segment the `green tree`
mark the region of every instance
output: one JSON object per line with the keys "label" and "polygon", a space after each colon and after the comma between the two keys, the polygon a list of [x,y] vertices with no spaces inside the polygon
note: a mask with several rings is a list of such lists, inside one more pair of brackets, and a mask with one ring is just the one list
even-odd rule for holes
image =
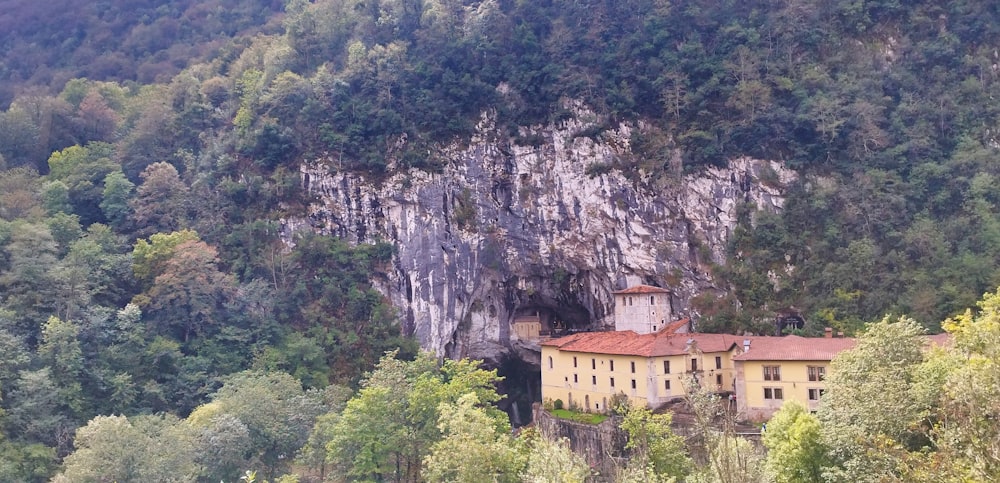
{"label": "green tree", "polygon": [[155,234],[149,237],[148,241],[141,239],[136,242],[132,253],[134,273],[137,279],[144,284],[151,285],[155,278],[161,274],[165,264],[174,254],[178,245],[191,241],[200,241],[198,234],[191,230],[183,230],[175,232]]}
{"label": "green tree", "polygon": [[[321,393],[315,390],[305,391],[298,380],[285,373],[261,373],[249,371],[229,376],[223,386],[212,397],[212,401],[199,407],[189,416],[188,421],[197,428],[215,428],[224,423],[233,427],[233,423],[219,418],[230,415],[244,425],[249,434],[248,464],[254,467],[263,466],[269,476],[277,475],[291,463],[293,456],[306,442],[317,417],[326,410]],[[239,444],[239,439],[234,434],[229,437]],[[234,454],[233,449],[228,447],[229,454]],[[238,431],[238,427],[229,432]]]}
{"label": "green tree", "polygon": [[185,423],[172,416],[141,416],[131,419],[121,416],[97,416],[77,430],[74,441],[75,451],[64,459],[64,471],[52,481],[61,482],[165,481],[192,482],[197,480],[198,470],[195,461],[197,447],[193,433]]}
{"label": "green tree", "polygon": [[135,186],[121,171],[116,171],[108,174],[104,180],[104,188],[101,201],[99,205],[104,215],[110,224],[115,227],[121,229],[125,224],[131,215],[131,209],[130,204]]}
{"label": "green tree", "polygon": [[518,482],[526,463],[526,456],[522,441],[510,437],[510,426],[505,414],[499,419],[478,407],[479,401],[473,392],[460,397],[456,403],[442,403],[439,408],[440,417],[438,427],[443,437],[432,445],[430,452],[424,459],[421,477],[430,481],[475,482],[489,481],[498,482]]}
{"label": "green tree", "polygon": [[825,446],[821,442],[822,428],[817,418],[808,412],[807,408],[800,403],[788,400],[782,407],[767,423],[767,430],[763,436],[763,442],[768,450],[765,466],[776,483],[804,483],[821,481],[823,468],[829,464]]}
{"label": "green tree", "polygon": [[998,374],[1000,365],[1000,290],[984,295],[978,306],[978,314],[969,310],[955,318],[946,320],[943,325],[953,338],[952,343],[929,352],[927,359],[917,372],[919,384],[923,391],[915,391],[938,402],[930,418],[935,424],[930,432],[936,451],[934,455],[917,454],[911,460],[912,472],[904,476],[914,481],[990,481],[1000,477],[1000,465],[996,456],[1000,453],[1000,424],[994,416],[1000,407],[1000,382]]}
{"label": "green tree", "polygon": [[73,208],[70,202],[70,197],[69,188],[63,181],[57,180],[46,182],[42,187],[41,192],[41,197],[42,203],[46,211],[51,215],[61,212],[66,213],[72,213]]}
{"label": "green tree", "polygon": [[85,146],[72,146],[53,153],[49,158],[49,178],[63,182],[68,188],[68,197],[74,213],[80,216],[81,223],[85,225],[105,220],[99,205],[103,197],[104,181],[107,175],[119,170],[119,166],[112,160],[114,145],[96,141]]}
{"label": "green tree", "polygon": [[409,363],[395,359],[395,353],[388,353],[380,362],[376,368],[366,379],[357,395],[350,400],[333,425],[326,447],[328,460],[343,474],[356,478],[389,478],[399,481],[414,481],[420,478],[422,461],[429,454],[433,444],[442,438],[438,425],[441,403],[456,403],[464,394],[474,393],[490,420],[498,420],[502,413],[490,405],[500,399],[493,386],[497,379],[496,372],[477,369],[478,362],[446,360],[439,365],[432,355],[424,353]]}
{"label": "green tree", "polygon": [[621,427],[628,435],[626,447],[631,453],[628,471],[644,471],[648,469],[657,478],[665,480],[674,479],[681,480],[691,472],[692,462],[688,456],[683,439],[671,430],[672,413],[654,414],[647,408],[634,406],[627,403],[621,407],[615,409],[623,415]]}
{"label": "green tree", "polygon": [[74,323],[62,320],[53,316],[48,319],[42,330],[42,339],[37,352],[40,361],[49,367],[51,379],[59,387],[58,396],[61,402],[73,409],[76,414],[81,414],[83,401],[82,387],[80,381],[84,365],[83,353],[79,341],[79,327]]}
{"label": "green tree", "polygon": [[7,428],[22,441],[32,443],[40,443],[63,452],[68,450],[72,443],[72,433],[79,423],[72,416],[73,411],[61,397],[62,388],[55,383],[50,369],[46,367],[38,370],[23,370],[5,397],[8,417],[6,423]]}
{"label": "green tree", "polygon": [[571,450],[568,439],[563,438],[557,441],[549,440],[534,430],[523,430],[520,437],[528,447],[527,463],[521,475],[521,480],[530,483],[581,483],[587,480],[591,475],[591,469],[582,456],[575,453]]}
{"label": "green tree", "polygon": [[824,429],[822,442],[829,447],[834,466],[825,474],[826,478],[838,481],[855,481],[872,478],[897,478],[899,469],[898,453],[918,449],[928,443],[921,426],[933,401],[916,397],[915,386],[915,371],[923,360],[921,335],[924,329],[912,319],[901,317],[895,320],[887,318],[868,325],[854,348],[840,353],[832,360],[830,375],[826,381],[827,386],[818,415]]}
{"label": "green tree", "polygon": [[53,271],[57,262],[58,248],[47,226],[19,221],[10,225],[9,237],[7,243],[0,245],[0,253],[4,256],[6,263],[0,266],[0,298],[4,307],[13,312],[14,316],[13,324],[9,327],[17,336],[22,337],[30,343],[37,342],[41,323],[54,313],[57,300],[56,290],[57,286],[53,278]]}

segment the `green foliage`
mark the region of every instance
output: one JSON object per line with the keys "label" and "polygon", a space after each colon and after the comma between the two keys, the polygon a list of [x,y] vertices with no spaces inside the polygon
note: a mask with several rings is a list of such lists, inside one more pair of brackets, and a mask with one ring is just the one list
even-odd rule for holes
{"label": "green foliage", "polygon": [[442,402],[439,408],[440,415],[438,425],[443,437],[432,445],[430,452],[424,459],[421,476],[431,481],[479,482],[483,481],[506,482],[518,482],[520,474],[526,463],[526,456],[520,440],[511,441],[509,423],[505,414],[491,414],[478,407],[480,403],[473,392],[460,397],[456,403]]}
{"label": "green foliage", "polygon": [[552,441],[532,430],[522,430],[520,438],[528,445],[527,463],[521,475],[521,481],[532,483],[548,483],[552,482],[579,483],[586,481],[591,475],[590,467],[582,457],[571,450],[569,446],[569,440],[564,438],[556,441]]}
{"label": "green foliage", "polygon": [[174,255],[178,246],[184,243],[194,241],[200,241],[198,234],[190,230],[183,230],[170,233],[159,233],[152,235],[148,240],[137,240],[133,252],[133,269],[137,279],[147,284],[151,282],[162,273],[164,264]]}
{"label": "green foliage", "polygon": [[100,207],[105,217],[111,225],[117,228],[122,228],[131,214],[131,210],[129,205],[135,185],[125,177],[124,173],[117,171],[107,175],[104,180],[104,187]]}
{"label": "green foliage", "polygon": [[820,422],[800,402],[788,401],[782,407],[767,423],[767,431],[763,433],[763,442],[768,450],[765,466],[777,483],[802,483],[820,481],[824,467],[829,465],[826,448],[821,441],[822,429]]}
{"label": "green foliage", "polygon": [[197,450],[190,428],[173,417],[151,416],[140,416],[130,420],[124,416],[98,416],[76,432],[74,443],[76,450],[65,458],[63,473],[56,477],[55,481],[196,481],[197,473],[194,457]]}
{"label": "green foliage", "polygon": [[[497,379],[496,372],[477,369],[478,362],[445,360],[441,365],[430,354],[422,353],[412,362],[399,361],[391,352],[383,358],[376,369],[366,379],[357,395],[349,401],[330,431],[330,439],[326,444],[328,461],[340,472],[353,478],[388,478],[412,480],[420,475],[422,462],[442,435],[438,423],[441,417],[442,404],[455,404],[465,395],[473,393],[476,403],[486,405],[496,402],[500,398],[493,386]],[[493,406],[483,406],[483,416],[494,422],[503,420],[504,414]]]}
{"label": "green foliage", "polygon": [[698,443],[695,451],[703,452],[707,457],[707,464],[703,465],[690,475],[687,481],[699,482],[748,483],[766,481],[765,458],[762,449],[740,436],[736,434],[736,414],[730,410],[727,403],[723,403],[719,395],[699,385],[692,377],[684,384],[690,389],[686,396],[686,402],[694,416],[693,424]]}
{"label": "green foliage", "polygon": [[[994,128],[999,84],[993,74],[1000,16],[989,2],[715,2],[636,0],[609,2],[303,1],[257,2],[207,1],[142,6],[111,2],[75,7],[27,2],[8,8],[0,24],[0,79],[0,365],[6,416],[0,481],[45,480],[55,453],[69,451],[72,428],[96,414],[186,412],[205,403],[225,375],[249,367],[286,371],[313,388],[336,382],[354,385],[386,350],[417,351],[392,308],[370,281],[390,269],[393,247],[382,243],[355,247],[334,237],[302,236],[291,251],[279,241],[277,220],[305,212],[297,161],[325,154],[342,170],[376,178],[414,168],[440,172],[439,145],[471,138],[484,112],[495,113],[499,134],[567,119],[564,99],[580,100],[599,114],[579,135],[597,138],[620,121],[644,121],[631,140],[632,155],[584,168],[590,176],[616,172],[660,192],[681,175],[740,156],[782,160],[801,172],[778,215],[744,207],[731,237],[727,266],[709,267],[726,294],[697,297],[702,329],[764,331],[776,307],[799,307],[813,329],[826,325],[852,333],[887,313],[907,314],[932,331],[1000,281],[1000,226]],[[897,351],[857,356],[852,390],[832,391],[823,431],[846,436],[831,446],[834,466],[827,477],[886,475],[916,480],[995,480],[992,414],[995,387],[988,299],[981,313],[955,317],[957,346],[925,357]],[[408,439],[391,432],[417,468],[440,432],[439,398],[455,405],[461,395],[439,387],[448,374],[410,383],[421,397],[394,401],[391,392],[366,394],[387,417],[419,420],[423,432]],[[239,454],[251,432],[244,421],[222,416],[198,429],[202,452],[223,468],[197,477],[232,480],[246,462]],[[711,471],[694,476],[726,480],[738,472],[757,476],[757,457],[738,443],[706,433]],[[475,230],[477,193],[455,192],[449,207],[457,227]],[[313,462],[339,427],[340,411],[327,415],[324,435],[313,444]],[[384,448],[361,458],[378,475],[394,473]],[[534,128],[511,142],[537,146],[545,140]],[[659,470],[651,463],[630,473],[650,478]],[[861,449],[885,458],[862,462]],[[760,182],[774,186],[776,179],[764,171]],[[870,361],[897,360],[894,370]],[[280,22],[268,16],[284,8]]]}
{"label": "green foliage", "polygon": [[[292,455],[305,444],[307,436],[316,419],[325,409],[320,392],[304,391],[300,382],[288,374],[272,373],[242,372],[229,377],[223,386],[214,394],[210,403],[200,406],[187,418],[192,425],[202,428],[208,442],[217,443],[217,439],[204,432],[227,434],[231,441],[238,444],[234,447],[217,446],[215,452],[233,452],[227,459],[229,470],[239,469],[237,454],[233,450],[247,445],[247,453],[251,457],[243,464],[266,468],[266,475],[273,476],[286,469]],[[240,433],[243,429],[247,432],[248,440],[243,439]],[[232,478],[235,473],[231,473],[225,478]]]}
{"label": "green foliage", "polygon": [[693,466],[686,449],[684,439],[671,430],[672,413],[654,414],[646,408],[626,405],[617,409],[622,415],[621,428],[628,433],[628,441],[625,447],[632,453],[626,471],[648,471],[657,478],[665,480],[673,479],[682,480],[689,474]]}
{"label": "green foliage", "polygon": [[829,474],[839,481],[850,481],[875,475],[889,477],[898,474],[898,466],[891,453],[903,450],[917,450],[929,442],[920,426],[932,402],[915,396],[915,370],[924,359],[920,337],[924,330],[914,321],[904,317],[892,321],[887,317],[880,322],[869,324],[854,348],[840,353],[834,358],[818,417],[824,428],[821,442],[830,448],[830,454],[836,466]]}
{"label": "green foliage", "polygon": [[68,200],[74,213],[80,216],[82,222],[86,225],[95,222],[104,222],[104,217],[99,206],[103,196],[105,177],[119,169],[118,165],[111,159],[114,147],[108,143],[96,142],[82,147],[77,145],[53,153],[48,160],[50,179],[63,182],[68,190]]}
{"label": "green foliage", "polygon": [[0,479],[7,481],[20,481],[34,483],[40,483],[48,481],[50,476],[54,473],[57,467],[57,461],[55,449],[41,444],[32,444],[16,443],[9,441],[0,441]]}
{"label": "green foliage", "polygon": [[559,418],[583,423],[596,425],[606,420],[609,416],[602,414],[581,412],[565,409],[553,409],[552,414]]}
{"label": "green foliage", "polygon": [[938,404],[929,415],[934,424],[931,434],[937,451],[933,458],[913,457],[913,479],[919,476],[928,481],[943,474],[955,480],[991,480],[1000,476],[1000,467],[992,456],[997,449],[1000,425],[991,414],[995,414],[998,396],[997,373],[1000,356],[996,343],[1000,340],[1000,290],[983,295],[977,314],[969,311],[945,322],[944,327],[953,335],[953,346],[940,348],[932,352],[917,372],[919,386],[926,388],[922,393]]}

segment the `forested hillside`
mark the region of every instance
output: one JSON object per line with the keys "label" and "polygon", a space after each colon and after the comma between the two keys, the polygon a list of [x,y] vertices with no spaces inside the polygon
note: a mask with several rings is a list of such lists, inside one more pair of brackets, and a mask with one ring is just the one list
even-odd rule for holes
{"label": "forested hillside", "polygon": [[[307,388],[321,389],[335,383],[354,388],[386,350],[401,348],[402,359],[417,357],[390,304],[374,288],[392,262],[395,247],[382,243],[354,247],[334,237],[301,234],[289,248],[280,239],[282,217],[302,214],[307,202],[297,170],[301,162],[323,155],[374,181],[410,169],[439,172],[443,162],[435,148],[468,139],[483,111],[495,112],[499,135],[526,146],[540,141],[518,134],[518,127],[563,119],[560,99],[580,100],[608,121],[584,135],[596,138],[619,121],[643,121],[631,140],[633,155],[587,169],[595,176],[615,170],[656,194],[681,176],[741,155],[780,161],[801,173],[780,215],[769,215],[747,206],[724,265],[712,267],[719,283],[695,303],[704,328],[721,331],[757,328],[778,309],[794,306],[805,314],[811,328],[833,326],[851,333],[887,313],[907,314],[932,331],[1000,284],[1000,165],[996,164],[1000,82],[1000,4],[984,0],[834,0],[821,2],[709,0],[421,0],[221,2],[0,2],[0,182],[0,390],[3,397],[0,481],[46,481],[74,448],[74,431],[99,415],[151,415],[135,425],[156,438],[211,399],[221,404],[260,382],[241,370],[285,371]],[[284,470],[272,451],[243,449],[230,469]],[[287,396],[313,419],[347,399],[303,393]],[[93,425],[125,424],[106,417]]]}

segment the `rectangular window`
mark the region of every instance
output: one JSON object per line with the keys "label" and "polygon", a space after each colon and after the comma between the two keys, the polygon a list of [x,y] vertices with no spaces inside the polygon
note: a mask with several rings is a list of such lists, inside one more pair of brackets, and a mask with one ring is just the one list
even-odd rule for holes
{"label": "rectangular window", "polygon": [[698,368],[697,359],[691,359],[691,369],[693,372],[698,370]]}
{"label": "rectangular window", "polygon": [[812,382],[819,382],[825,380],[825,366],[808,366],[808,380]]}
{"label": "rectangular window", "polygon": [[553,359],[550,355],[548,358],[548,365],[550,369],[553,369]]}
{"label": "rectangular window", "polygon": [[763,366],[763,375],[765,381],[780,381],[780,366]]}
{"label": "rectangular window", "polygon": [[637,387],[636,381],[637,380],[633,379],[631,381],[631,389],[636,389]]}
{"label": "rectangular window", "polygon": [[764,398],[767,400],[783,400],[783,388],[764,388]]}
{"label": "rectangular window", "polygon": [[612,378],[610,378],[610,387],[614,388],[615,386],[615,380],[612,376]]}
{"label": "rectangular window", "polygon": [[578,383],[578,375],[576,374],[574,374],[574,383]]}
{"label": "rectangular window", "polygon": [[596,370],[596,359],[592,359],[592,369],[595,370]]}
{"label": "rectangular window", "polygon": [[670,361],[665,361],[663,362],[664,372],[665,374],[669,374],[670,372]]}
{"label": "rectangular window", "polygon": [[597,384],[597,379],[595,374],[593,377],[592,375],[592,384],[595,385]]}
{"label": "rectangular window", "polygon": [[636,371],[635,363],[634,361],[630,363],[631,367],[631,373],[635,373]]}
{"label": "rectangular window", "polygon": [[719,375],[716,375],[716,384],[719,386],[721,386],[723,382],[723,379],[721,374],[717,374]]}
{"label": "rectangular window", "polygon": [[614,372],[614,361],[609,359],[610,371]]}
{"label": "rectangular window", "polygon": [[820,398],[822,394],[822,389],[818,389],[812,388],[814,389],[808,389],[808,397],[810,401],[818,401]]}
{"label": "rectangular window", "polygon": [[650,296],[650,305],[654,305],[655,304],[654,300],[654,296]]}
{"label": "rectangular window", "polygon": [[671,383],[670,380],[666,380],[665,383],[665,388],[666,390],[670,390]]}
{"label": "rectangular window", "polygon": [[778,400],[782,400],[783,398],[783,389],[781,388],[774,388],[774,399]]}
{"label": "rectangular window", "polygon": [[573,358],[573,367],[576,368],[577,366],[577,358],[575,355]]}
{"label": "rectangular window", "polygon": [[715,368],[718,369],[722,369],[722,361],[721,356],[716,356],[715,359]]}

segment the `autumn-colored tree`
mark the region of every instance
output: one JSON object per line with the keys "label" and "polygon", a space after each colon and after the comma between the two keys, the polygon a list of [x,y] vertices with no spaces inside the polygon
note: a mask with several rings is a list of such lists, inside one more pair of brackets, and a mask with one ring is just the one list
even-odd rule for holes
{"label": "autumn-colored tree", "polygon": [[130,204],[133,211],[134,221],[139,233],[149,235],[156,233],[165,233],[182,229],[188,226],[189,208],[190,201],[187,196],[188,188],[180,178],[177,170],[173,165],[163,162],[150,164],[139,177],[143,180]]}
{"label": "autumn-colored tree", "polygon": [[217,251],[206,243],[192,240],[184,242],[177,246],[172,255],[163,262],[162,269],[155,278],[151,287],[145,294],[149,301],[147,309],[158,333],[171,335],[187,343],[192,336],[203,335],[223,321],[225,303],[234,295],[235,283],[232,277],[219,270]]}

